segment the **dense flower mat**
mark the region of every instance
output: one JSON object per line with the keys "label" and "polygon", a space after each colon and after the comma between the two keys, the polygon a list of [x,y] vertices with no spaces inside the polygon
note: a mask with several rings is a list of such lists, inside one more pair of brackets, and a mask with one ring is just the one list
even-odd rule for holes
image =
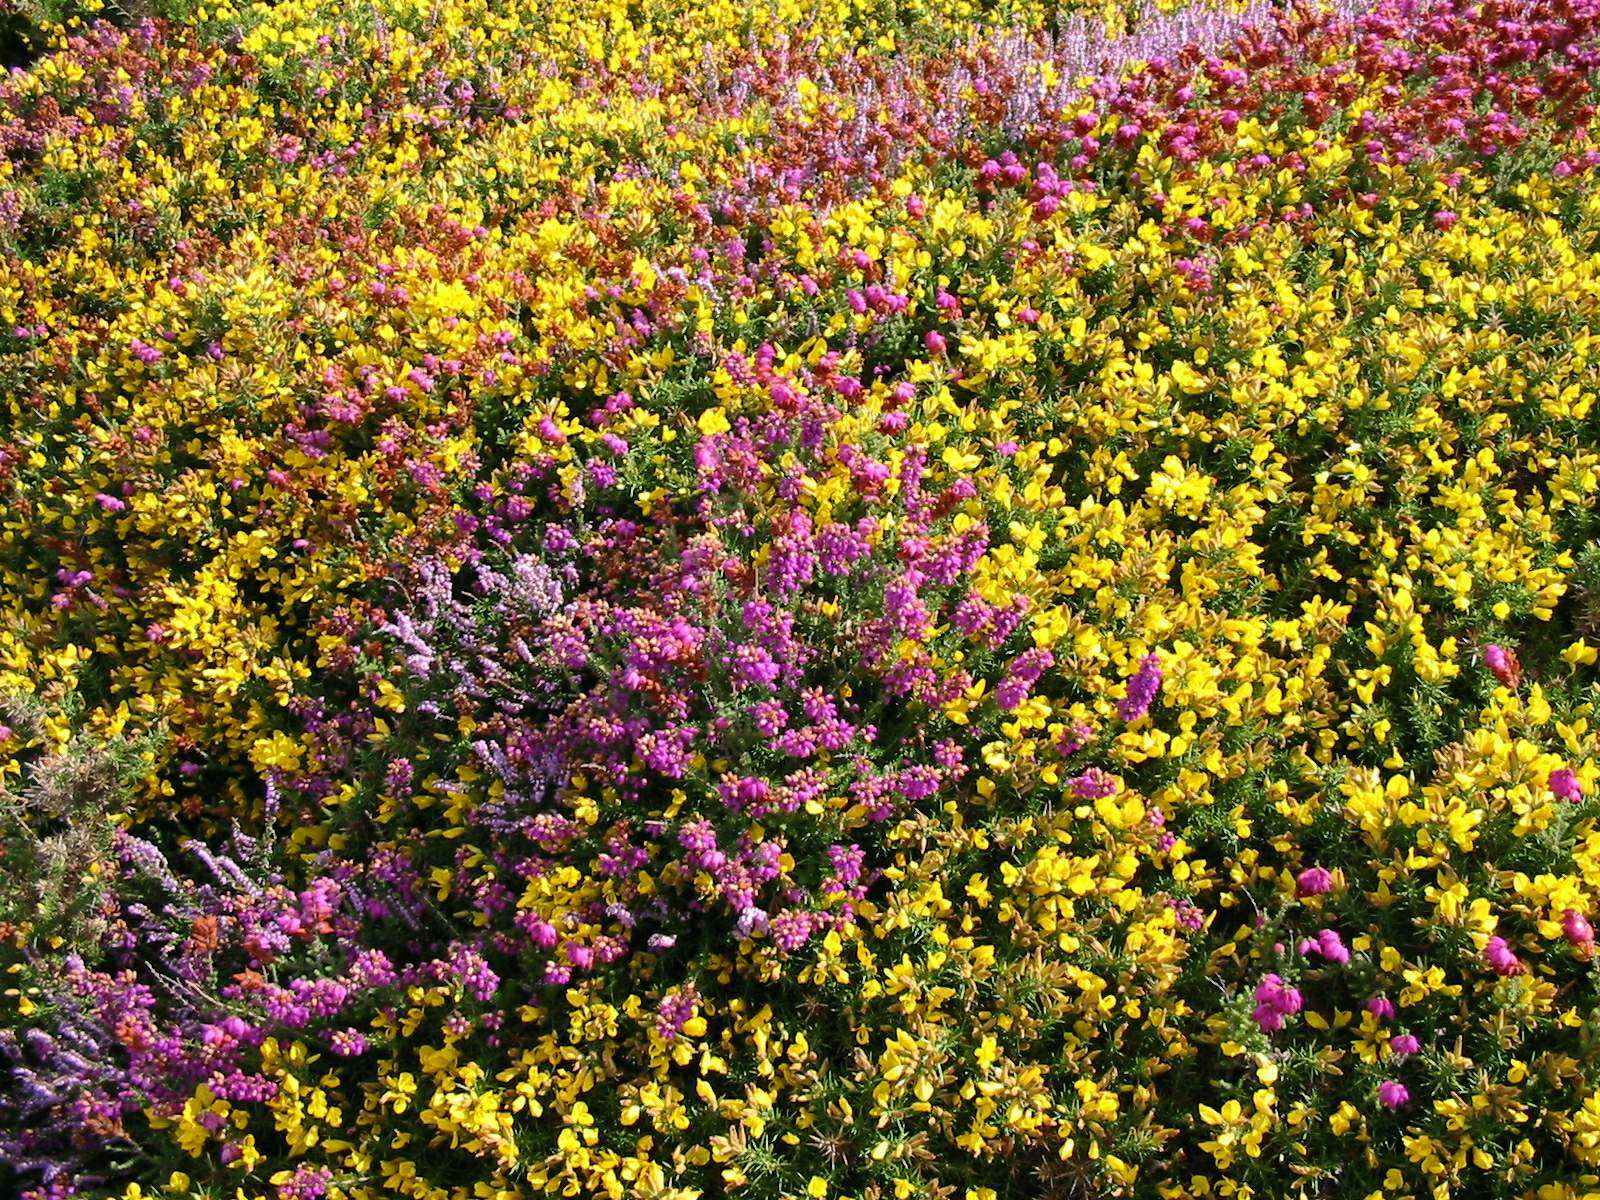
{"label": "dense flower mat", "polygon": [[1600,345],[1597,0],[1379,0],[1376,7],[1135,9],[871,0],[295,0],[273,7],[192,6],[169,21],[68,22],[0,94],[0,1191],[38,1197],[622,1198],[1579,1197],[1600,1193],[1600,713]]}

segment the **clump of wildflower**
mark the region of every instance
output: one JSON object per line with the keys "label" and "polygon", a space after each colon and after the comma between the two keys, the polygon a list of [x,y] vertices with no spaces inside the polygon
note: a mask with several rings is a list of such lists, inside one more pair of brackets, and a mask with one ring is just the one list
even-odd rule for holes
{"label": "clump of wildflower", "polygon": [[1161,689],[1164,678],[1159,654],[1149,653],[1140,660],[1138,671],[1128,680],[1125,696],[1118,703],[1118,715],[1123,722],[1131,723],[1145,716]]}
{"label": "clump of wildflower", "polygon": [[1595,943],[1595,934],[1591,922],[1580,912],[1569,908],[1563,913],[1562,926],[1564,936],[1570,945],[1587,952]]}
{"label": "clump of wildflower", "polygon": [[1483,652],[1484,663],[1493,675],[1502,683],[1509,687],[1515,687],[1520,679],[1520,668],[1514,652],[1499,645],[1491,643],[1485,646]]}
{"label": "clump of wildflower", "polygon": [[1304,869],[1296,877],[1297,891],[1300,896],[1313,896],[1325,894],[1333,890],[1334,878],[1331,872],[1321,866],[1313,866]]}
{"label": "clump of wildflower", "polygon": [[1256,1004],[1252,1017],[1263,1032],[1272,1033],[1283,1029],[1286,1017],[1299,1013],[1303,1007],[1303,998],[1299,989],[1286,983],[1275,972],[1265,975],[1255,989]]}
{"label": "clump of wildflower", "polygon": [[1580,803],[1583,798],[1583,791],[1576,774],[1571,768],[1563,767],[1550,772],[1548,779],[1548,788],[1557,798],[1572,803]]}
{"label": "clump of wildflower", "polygon": [[1380,1083],[1378,1090],[1378,1100],[1384,1107],[1393,1111],[1404,1107],[1410,1102],[1411,1096],[1409,1091],[1404,1084],[1393,1080],[1386,1080]]}
{"label": "clump of wildflower", "polygon": [[1508,976],[1523,973],[1524,965],[1501,936],[1493,936],[1488,940],[1483,952],[1484,961],[1499,975]]}

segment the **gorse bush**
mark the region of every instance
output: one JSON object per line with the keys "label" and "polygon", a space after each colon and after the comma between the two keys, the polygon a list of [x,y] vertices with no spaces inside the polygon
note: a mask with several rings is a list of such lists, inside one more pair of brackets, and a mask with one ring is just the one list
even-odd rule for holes
{"label": "gorse bush", "polygon": [[29,1197],[411,1200],[1233,1197],[1577,1200],[1600,1191],[1600,713],[1600,342],[1598,5],[1588,0],[1381,0],[1374,5],[1091,8],[1033,3],[291,2],[58,16],[0,101],[0,987],[0,1188]]}

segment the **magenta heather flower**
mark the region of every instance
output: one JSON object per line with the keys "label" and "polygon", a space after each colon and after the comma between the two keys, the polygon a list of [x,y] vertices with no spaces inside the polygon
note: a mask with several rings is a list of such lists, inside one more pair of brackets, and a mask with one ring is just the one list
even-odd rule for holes
{"label": "magenta heather flower", "polygon": [[160,360],[163,356],[161,351],[136,338],[130,341],[129,348],[135,357],[147,365],[151,365]]}
{"label": "magenta heather flower", "polygon": [[330,1036],[330,1048],[335,1055],[341,1057],[355,1057],[365,1053],[367,1046],[367,1041],[364,1035],[356,1029],[348,1028],[336,1031]]}
{"label": "magenta heather flower", "polygon": [[1348,964],[1351,955],[1336,930],[1323,929],[1313,938],[1304,938],[1297,945],[1297,949],[1300,954],[1308,956],[1315,954],[1339,965]]}
{"label": "magenta heather flower", "polygon": [[1169,907],[1173,909],[1178,927],[1190,933],[1203,928],[1205,921],[1203,912],[1189,899],[1173,899],[1169,898],[1167,902]]}
{"label": "magenta heather flower", "polygon": [[278,1200],[318,1200],[325,1195],[328,1185],[332,1178],[332,1172],[325,1167],[303,1164],[296,1168],[291,1178],[277,1186]]}
{"label": "magenta heather flower", "polygon": [[1409,1103],[1411,1098],[1408,1090],[1403,1084],[1393,1080],[1386,1080],[1379,1085],[1378,1092],[1378,1099],[1383,1106],[1391,1110],[1397,1110]]}
{"label": "magenta heather flower", "polygon": [[1369,998],[1365,1005],[1366,1010],[1382,1020],[1392,1020],[1396,1014],[1395,1006],[1387,997],[1380,995]]}
{"label": "magenta heather flower", "polygon": [[801,948],[812,935],[812,914],[803,911],[792,910],[781,913],[770,921],[770,931],[775,945],[786,953],[791,953]]}
{"label": "magenta heather flower", "polygon": [[1389,1044],[1391,1049],[1395,1055],[1403,1057],[1415,1054],[1420,1051],[1420,1041],[1412,1034],[1398,1034],[1391,1037]]}
{"label": "magenta heather flower", "polygon": [[1027,697],[1032,686],[1054,663],[1054,656],[1048,649],[1036,648],[1025,652],[1014,660],[1008,668],[1006,678],[995,691],[995,704],[1003,711],[1013,711]]}
{"label": "magenta heather flower", "polygon": [[1118,715],[1127,724],[1145,716],[1159,692],[1164,678],[1159,655],[1151,652],[1141,659],[1137,672],[1129,679],[1125,696],[1118,704]]}
{"label": "magenta heather flower", "polygon": [[1056,751],[1064,757],[1071,756],[1084,748],[1088,743],[1093,735],[1093,729],[1086,724],[1076,723],[1059,738],[1056,744]]}
{"label": "magenta heather flower", "polygon": [[458,944],[452,947],[448,962],[441,961],[441,978],[447,978],[456,982],[470,995],[484,1004],[493,998],[500,985],[500,979],[477,950],[472,947]]}
{"label": "magenta heather flower", "polygon": [[1263,977],[1255,990],[1256,1005],[1252,1017],[1264,1032],[1276,1032],[1282,1028],[1286,1017],[1299,1012],[1303,1007],[1303,997],[1298,989],[1285,983],[1279,975],[1271,973]]}
{"label": "magenta heather flower", "polygon": [[1317,947],[1322,956],[1329,961],[1341,965],[1349,964],[1350,953],[1337,932],[1331,929],[1322,929],[1317,936]]}
{"label": "magenta heather flower", "polygon": [[1508,686],[1514,686],[1519,675],[1515,654],[1496,644],[1489,644],[1484,647],[1483,658],[1485,665],[1500,682]]}
{"label": "magenta heather flower", "polygon": [[1097,767],[1093,767],[1068,781],[1068,789],[1075,798],[1087,800],[1094,800],[1115,795],[1118,791],[1120,786],[1116,778]]}
{"label": "magenta heather flower", "polygon": [[1483,958],[1493,970],[1500,975],[1507,976],[1519,974],[1524,968],[1503,937],[1495,936],[1489,939],[1483,951]]}
{"label": "magenta heather flower", "polygon": [[743,938],[749,938],[755,934],[766,930],[771,924],[767,913],[759,907],[752,905],[739,911],[735,926],[739,936]]}
{"label": "magenta heather flower", "polygon": [[1332,890],[1334,881],[1332,873],[1320,866],[1312,866],[1301,871],[1296,878],[1297,889],[1300,896],[1309,896],[1324,894]]}
{"label": "magenta heather flower", "polygon": [[848,846],[835,844],[828,847],[827,855],[834,872],[824,890],[832,892],[842,891],[856,884],[861,878],[865,857],[865,853],[861,846],[853,843]]}
{"label": "magenta heather flower", "polygon": [[1595,940],[1594,930],[1590,922],[1584,915],[1573,909],[1567,909],[1564,913],[1562,925],[1565,938],[1574,947],[1586,949],[1592,946]]}
{"label": "magenta heather flower", "polygon": [[1563,767],[1549,773],[1548,785],[1551,792],[1560,799],[1573,803],[1579,803],[1583,798],[1583,791],[1575,773],[1571,768]]}
{"label": "magenta heather flower", "polygon": [[674,1040],[695,1014],[698,998],[696,991],[691,987],[682,992],[663,996],[657,1007],[656,1031],[665,1040]]}

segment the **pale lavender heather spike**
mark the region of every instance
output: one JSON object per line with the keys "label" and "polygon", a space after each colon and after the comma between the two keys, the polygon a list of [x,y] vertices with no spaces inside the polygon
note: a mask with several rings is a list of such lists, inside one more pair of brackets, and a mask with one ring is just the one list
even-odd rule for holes
{"label": "pale lavender heather spike", "polygon": [[270,772],[263,781],[264,786],[263,809],[270,825],[271,818],[275,817],[280,808],[281,802],[280,792],[276,778]]}
{"label": "pale lavender heather spike", "polygon": [[185,846],[201,862],[219,883],[233,886],[251,895],[259,895],[260,889],[231,857],[224,855],[216,855],[202,843],[192,839]]}
{"label": "pale lavender heather spike", "polygon": [[116,838],[116,851],[122,862],[156,882],[170,894],[179,890],[179,884],[162,852],[152,843],[120,830]]}

